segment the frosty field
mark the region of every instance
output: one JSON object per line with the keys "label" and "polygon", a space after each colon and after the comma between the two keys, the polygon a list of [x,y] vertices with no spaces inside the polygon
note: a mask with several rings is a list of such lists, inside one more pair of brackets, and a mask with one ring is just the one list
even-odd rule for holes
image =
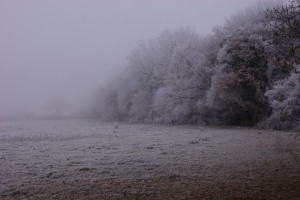
{"label": "frosty field", "polygon": [[63,120],[61,121],[42,121],[0,122],[0,199],[169,199],[300,199],[300,140],[295,133],[258,130],[242,128],[219,128],[195,126],[138,125],[122,124],[117,128],[112,123],[103,123],[93,120]]}

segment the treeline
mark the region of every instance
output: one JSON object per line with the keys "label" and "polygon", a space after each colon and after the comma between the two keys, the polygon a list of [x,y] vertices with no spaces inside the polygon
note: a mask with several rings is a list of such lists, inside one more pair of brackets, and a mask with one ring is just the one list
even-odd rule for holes
{"label": "treeline", "polygon": [[300,0],[294,0],[288,5],[274,6],[261,3],[232,17],[222,26],[214,28],[213,34],[206,37],[200,37],[193,29],[183,28],[175,31],[167,30],[154,39],[138,45],[131,53],[128,59],[128,66],[126,72],[109,86],[102,89],[97,101],[97,110],[103,120],[112,121],[125,121],[139,123],[192,124],[257,126],[265,128],[291,130],[300,130],[300,42]]}

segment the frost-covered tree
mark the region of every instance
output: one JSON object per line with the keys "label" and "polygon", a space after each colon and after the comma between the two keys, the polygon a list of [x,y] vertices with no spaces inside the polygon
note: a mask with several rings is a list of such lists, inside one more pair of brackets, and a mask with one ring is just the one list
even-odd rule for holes
{"label": "frost-covered tree", "polygon": [[269,47],[270,51],[269,58],[270,56],[269,68],[269,72],[271,72],[271,76],[269,76],[272,81],[270,87],[266,93],[266,95],[272,108],[272,112],[271,116],[259,124],[260,127],[264,127],[278,129],[300,130],[299,120],[300,118],[299,109],[299,103],[300,91],[299,84],[300,78],[299,74],[300,54],[300,0],[292,0],[290,4],[273,8],[266,11],[266,18],[269,20],[267,24],[269,28],[273,33],[271,42]]}
{"label": "frost-covered tree", "polygon": [[264,55],[264,49],[259,36],[255,35],[248,37],[242,36],[236,37],[236,36],[226,43],[220,50],[218,57],[218,61],[219,63],[216,68],[217,71],[212,78],[212,86],[207,94],[208,105],[213,108],[218,110],[222,113],[229,123],[250,124],[255,122],[261,118],[261,116],[265,114],[266,104],[264,94],[267,83],[267,79],[266,75],[267,67],[266,59]]}
{"label": "frost-covered tree", "polygon": [[294,69],[294,65],[300,63],[300,0],[293,0],[287,5],[283,5],[277,6],[271,9],[267,9],[266,12],[267,26],[272,33],[272,38],[271,42],[269,46],[270,57],[272,62],[270,62],[270,69],[269,69],[271,77],[275,82],[290,75],[290,72]]}
{"label": "frost-covered tree", "polygon": [[268,9],[266,13],[266,17],[269,21],[268,22],[269,27],[273,30],[273,34],[274,38],[273,37],[274,44],[282,46],[277,50],[286,56],[291,59],[296,59],[299,63],[299,57],[295,57],[295,53],[299,50],[300,46],[300,0],[292,0],[289,5],[278,6],[272,9]]}
{"label": "frost-covered tree", "polygon": [[[204,57],[203,55],[205,51],[202,46],[202,40],[195,31],[187,28],[183,28],[176,31],[166,30],[155,39],[151,40],[147,43],[140,44],[130,55],[129,58],[126,89],[122,83],[118,96],[120,110],[127,112],[129,121],[138,122],[173,123],[187,123],[191,120],[191,116],[198,98],[205,95],[203,89],[209,87],[209,79],[208,72],[203,63]],[[174,106],[163,106],[162,98],[163,99]]]}
{"label": "frost-covered tree", "polygon": [[267,119],[261,123],[260,122],[260,126],[274,129],[295,130],[300,131],[300,81],[299,83],[300,75],[298,72],[300,69],[300,65],[295,65],[295,71],[292,72],[290,76],[282,80],[280,80],[274,85],[272,89],[268,90],[266,93],[272,107],[272,115]]}
{"label": "frost-covered tree", "polygon": [[268,82],[267,72],[268,70],[268,61],[266,49],[266,43],[269,39],[268,34],[268,30],[264,27],[265,22],[264,13],[262,8],[254,7],[238,14],[229,19],[224,26],[215,29],[217,40],[220,47],[217,52],[215,65],[213,67],[213,74],[211,80],[211,86],[206,95],[206,105],[211,112],[209,116],[211,123],[224,124],[252,125],[256,123],[268,113],[268,107],[266,99],[264,95]]}
{"label": "frost-covered tree", "polygon": [[204,42],[195,32],[188,29],[182,29],[173,33],[175,47],[173,49],[169,63],[167,67],[167,72],[164,81],[164,86],[157,91],[154,100],[154,118],[155,122],[166,123],[195,123],[199,117],[196,106],[198,100],[204,97],[205,91],[210,86],[210,69],[205,66],[205,59],[204,52],[205,54]]}

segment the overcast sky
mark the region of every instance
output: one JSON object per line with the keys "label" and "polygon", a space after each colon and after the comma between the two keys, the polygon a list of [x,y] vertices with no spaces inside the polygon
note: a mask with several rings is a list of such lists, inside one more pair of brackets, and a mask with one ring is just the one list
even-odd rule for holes
{"label": "overcast sky", "polygon": [[117,71],[118,67],[126,66],[126,58],[131,50],[141,41],[155,37],[166,28],[175,29],[184,26],[192,27],[201,34],[207,34],[214,26],[223,24],[225,19],[238,11],[255,4],[256,0],[127,0],[0,0],[0,111],[24,108],[36,108],[43,107],[48,98],[56,96],[63,96],[75,105],[87,96],[109,77],[112,71]]}

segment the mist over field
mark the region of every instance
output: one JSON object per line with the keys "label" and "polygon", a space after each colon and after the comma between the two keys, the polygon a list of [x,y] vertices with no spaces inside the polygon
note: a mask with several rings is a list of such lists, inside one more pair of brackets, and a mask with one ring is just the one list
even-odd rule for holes
{"label": "mist over field", "polygon": [[224,2],[216,1],[149,1],[143,0],[115,1],[95,1],[91,0],[85,1],[76,0],[54,1],[40,1],[36,0],[22,1],[4,1],[0,2],[0,103],[0,115],[4,117],[17,117],[22,114],[27,116],[46,114],[53,111],[47,108],[48,102],[58,98],[63,99],[70,105],[64,110],[75,111],[85,108],[94,94],[98,91],[100,86],[106,83],[127,67],[127,57],[139,42],[148,40],[155,37],[167,28],[176,29],[183,26],[191,28],[203,35],[209,34],[213,27],[224,23],[225,19],[236,12],[253,4],[256,0],[246,1],[233,0]]}

